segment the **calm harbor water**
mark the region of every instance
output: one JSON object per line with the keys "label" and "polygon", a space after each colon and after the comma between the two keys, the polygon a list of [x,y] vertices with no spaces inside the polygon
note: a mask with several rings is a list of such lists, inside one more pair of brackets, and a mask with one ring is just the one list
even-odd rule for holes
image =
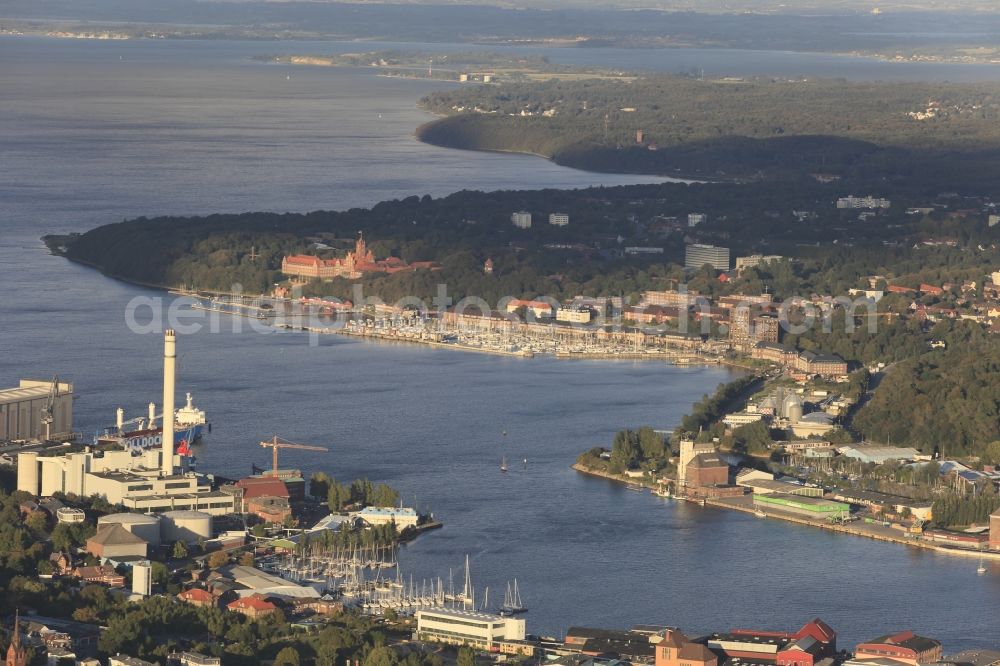
{"label": "calm harbor water", "polygon": [[[433,511],[447,526],[405,547],[402,571],[418,580],[457,572],[468,552],[477,584],[498,601],[505,581],[517,577],[529,607],[529,631],[559,634],[571,625],[627,626],[639,622],[675,624],[695,632],[744,626],[786,628],[820,615],[840,632],[844,646],[895,629],[910,628],[945,638],[947,651],[994,643],[1000,569],[977,577],[976,563],[726,512],[664,501],[573,473],[568,467],[579,450],[606,442],[624,425],[671,428],[694,401],[730,375],[720,368],[675,368],[658,364],[512,359],[335,338],[312,348],[304,335],[259,335],[229,331],[182,336],[179,362],[180,390],[192,390],[216,426],[199,455],[202,469],[240,475],[270,458],[255,442],[273,433],[298,441],[331,445],[329,455],[288,452],[281,461],[308,471],[322,469],[345,481],[364,474],[402,489],[405,501]],[[144,42],[104,43],[34,39],[0,40],[0,384],[57,373],[77,384],[77,428],[88,433],[112,420],[117,405],[135,414],[160,393],[160,337],[130,333],[123,322],[126,305],[134,296],[162,297],[46,255],[37,238],[43,233],[78,230],[136,215],[334,208],[370,204],[381,199],[470,188],[575,187],[649,180],[582,173],[528,157],[449,151],[419,144],[409,134],[426,117],[413,107],[413,100],[441,84],[382,79],[354,70],[273,67],[247,61],[248,55],[275,51],[273,44]],[[513,461],[507,476],[497,470],[501,454]],[[771,54],[789,68],[807,61]],[[302,45],[280,44],[285,52],[301,52]]]}

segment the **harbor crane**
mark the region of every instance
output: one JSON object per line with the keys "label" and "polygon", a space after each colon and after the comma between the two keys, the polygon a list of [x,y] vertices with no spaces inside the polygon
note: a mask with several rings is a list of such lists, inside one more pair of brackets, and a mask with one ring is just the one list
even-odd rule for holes
{"label": "harbor crane", "polygon": [[53,376],[50,389],[45,406],[41,409],[41,422],[44,427],[44,432],[45,441],[51,440],[51,430],[54,419],[54,412],[56,399],[60,396],[59,387],[59,378],[57,374]]}
{"label": "harbor crane", "polygon": [[271,440],[258,442],[262,448],[272,448],[272,476],[277,477],[279,468],[278,463],[278,453],[279,449],[289,449],[326,452],[330,450],[326,447],[299,444],[285,440],[275,435]]}

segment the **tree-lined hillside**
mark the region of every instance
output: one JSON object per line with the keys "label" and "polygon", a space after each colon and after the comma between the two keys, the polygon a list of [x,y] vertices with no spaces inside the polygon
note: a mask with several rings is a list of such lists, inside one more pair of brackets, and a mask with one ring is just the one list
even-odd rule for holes
{"label": "tree-lined hillside", "polygon": [[432,94],[421,101],[427,109],[449,117],[424,125],[417,133],[422,140],[439,145],[480,150],[511,150],[541,154],[567,165],[612,172],[681,173],[727,178],[783,177],[819,172],[867,178],[894,176],[927,184],[961,178],[982,181],[982,170],[995,177],[1000,169],[1000,85],[855,82],[836,80],[738,79],[704,80],[683,76],[653,76],[634,79],[529,82],[467,88]]}

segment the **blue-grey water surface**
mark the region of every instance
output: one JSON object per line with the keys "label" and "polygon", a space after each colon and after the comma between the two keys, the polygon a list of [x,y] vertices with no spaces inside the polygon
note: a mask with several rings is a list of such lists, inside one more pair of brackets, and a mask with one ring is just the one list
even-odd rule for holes
{"label": "blue-grey water surface", "polygon": [[[275,432],[291,440],[331,445],[330,454],[283,453],[283,465],[325,470],[344,481],[365,474],[400,488],[406,501],[432,510],[447,526],[408,545],[401,557],[406,575],[443,578],[470,553],[477,582],[497,594],[507,579],[517,577],[529,607],[529,631],[559,634],[571,625],[674,624],[696,633],[738,627],[791,628],[819,615],[840,631],[843,646],[905,627],[943,638],[949,651],[995,643],[1000,571],[977,577],[976,563],[720,511],[663,501],[573,473],[568,467],[580,450],[607,442],[624,425],[672,428],[693,401],[731,375],[719,368],[674,368],[658,364],[513,359],[336,339],[312,348],[303,335],[231,333],[183,335],[180,344],[180,389],[193,391],[216,425],[212,437],[199,451],[201,468],[236,475],[270,458],[255,442]],[[333,208],[372,204],[385,198],[477,188],[577,187],[653,180],[583,173],[530,157],[449,151],[413,141],[412,129],[428,118],[413,106],[419,96],[447,84],[377,78],[362,70],[270,66],[247,60],[254,53],[318,51],[301,45],[228,42],[118,42],[1,38],[0,57],[0,384],[57,373],[77,384],[77,427],[87,433],[110,421],[118,404],[136,416],[160,391],[160,338],[128,332],[123,317],[129,299],[163,295],[114,281],[45,253],[38,239],[42,233],[76,231],[138,215]],[[777,74],[824,74],[847,62],[830,56],[712,54],[713,71],[744,75],[769,66]],[[640,59],[642,52],[560,51],[558,57]],[[867,61],[868,78],[887,78],[894,65]],[[669,56],[710,69],[697,52]],[[506,476],[497,469],[504,451],[514,464]]]}

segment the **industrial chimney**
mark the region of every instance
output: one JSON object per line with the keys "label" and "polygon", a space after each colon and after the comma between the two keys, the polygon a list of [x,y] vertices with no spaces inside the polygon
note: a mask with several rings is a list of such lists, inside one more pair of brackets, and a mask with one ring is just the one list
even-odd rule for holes
{"label": "industrial chimney", "polygon": [[174,330],[168,328],[165,333],[164,356],[162,436],[162,454],[161,467],[163,475],[168,476],[173,474],[174,439],[175,385],[176,343],[176,335]]}

